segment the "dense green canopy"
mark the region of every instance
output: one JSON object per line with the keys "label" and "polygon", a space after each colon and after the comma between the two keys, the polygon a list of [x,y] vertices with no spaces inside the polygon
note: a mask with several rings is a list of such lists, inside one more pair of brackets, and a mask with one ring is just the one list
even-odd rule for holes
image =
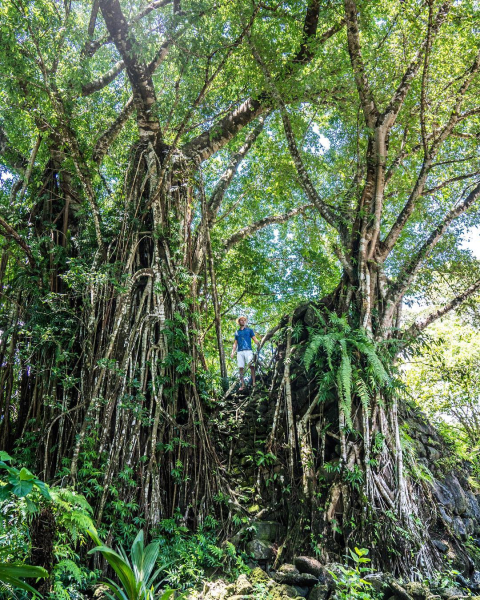
{"label": "dense green canopy", "polygon": [[[267,352],[273,357],[266,395],[274,406],[272,433],[285,436],[283,474],[306,512],[311,503],[312,530],[337,541],[337,514],[362,513],[365,501],[376,515],[389,513],[419,533],[413,489],[404,474],[392,364],[399,353],[430,324],[475,298],[480,288],[480,262],[462,243],[480,222],[480,47],[478,41],[480,6],[470,0],[330,0],[245,1],[217,0],[14,0],[0,4],[0,443],[47,481],[65,481],[93,499],[96,523],[115,534],[142,525],[156,528],[176,514],[197,527],[215,502],[229,532],[234,522],[232,507],[220,501],[229,490],[227,461],[212,441],[212,415],[227,388],[233,389],[236,366],[227,362],[237,314],[246,313],[259,335],[283,325]],[[331,450],[339,466],[329,489],[316,481],[323,459],[318,445],[327,428],[336,441]],[[298,406],[292,405],[293,355],[307,391]],[[423,303],[428,307],[411,322],[402,315],[403,306]],[[301,355],[308,337],[318,342],[306,367]],[[370,459],[380,435],[389,441],[379,459]],[[313,410],[321,403],[334,403],[330,413]]]}

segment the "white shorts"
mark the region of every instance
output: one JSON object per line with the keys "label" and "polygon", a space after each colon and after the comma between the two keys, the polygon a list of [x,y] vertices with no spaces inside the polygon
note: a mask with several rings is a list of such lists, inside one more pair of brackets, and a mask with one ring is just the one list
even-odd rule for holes
{"label": "white shorts", "polygon": [[251,363],[253,359],[253,354],[252,350],[244,350],[242,351],[238,351],[237,354],[237,361],[238,367],[243,369],[244,368],[249,365],[250,361]]}

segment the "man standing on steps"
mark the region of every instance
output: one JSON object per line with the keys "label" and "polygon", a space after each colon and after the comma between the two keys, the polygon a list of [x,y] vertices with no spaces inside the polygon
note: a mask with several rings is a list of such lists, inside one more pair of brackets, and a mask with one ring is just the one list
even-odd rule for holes
{"label": "man standing on steps", "polygon": [[239,369],[241,386],[240,391],[245,388],[244,377],[244,371],[246,366],[250,366],[252,385],[255,386],[255,371],[253,363],[253,355],[251,342],[252,338],[259,347],[260,341],[256,338],[253,330],[247,327],[247,317],[243,316],[239,316],[236,320],[239,328],[236,332],[231,356],[233,359],[236,351],[237,353],[237,361]]}

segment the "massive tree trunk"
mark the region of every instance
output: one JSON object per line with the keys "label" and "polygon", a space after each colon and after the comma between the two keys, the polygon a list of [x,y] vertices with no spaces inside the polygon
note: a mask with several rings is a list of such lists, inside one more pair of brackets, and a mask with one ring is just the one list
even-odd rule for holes
{"label": "massive tree trunk", "polygon": [[[104,44],[113,43],[121,59],[98,80],[81,86],[80,95],[85,98],[108,85],[125,70],[133,93],[113,123],[97,139],[93,148],[85,150],[72,126],[72,98],[64,98],[54,83],[59,60],[48,66],[40,52],[37,63],[49,87],[49,97],[55,110],[55,135],[49,136],[47,150],[51,157],[33,213],[37,236],[44,240],[36,256],[18,233],[1,220],[2,233],[15,241],[27,255],[29,292],[11,304],[8,323],[1,337],[2,418],[1,433],[5,447],[12,448],[17,440],[24,457],[44,479],[71,483],[93,500],[97,522],[132,521],[138,517],[149,527],[179,512],[187,523],[196,524],[210,511],[215,494],[229,486],[205,425],[205,407],[214,395],[211,376],[206,371],[199,336],[200,305],[209,297],[208,270],[212,285],[220,344],[221,336],[210,235],[226,192],[241,163],[263,129],[265,116],[271,109],[271,100],[265,91],[243,101],[213,121],[213,126],[182,145],[183,131],[215,79],[250,30],[259,10],[255,9],[234,42],[216,50],[206,62],[205,81],[169,144],[164,141],[161,123],[156,112],[157,94],[152,77],[184,30],[179,28],[162,44],[149,64],[138,55],[131,25],[168,2],[153,2],[128,23],[118,0],[101,0],[93,6],[89,27],[90,38],[101,13],[108,33],[85,45],[80,57],[87,62]],[[139,141],[133,146],[115,221],[120,230],[113,236],[104,222],[95,188],[96,169],[134,111]],[[253,121],[257,121],[231,159],[209,198],[205,197],[201,169],[203,163]],[[319,6],[315,1],[307,3],[305,23],[299,49],[294,49],[291,62],[299,69],[314,57],[307,48],[317,31]],[[239,230],[224,242],[226,251],[247,236],[272,223],[283,222],[308,209],[307,205],[279,215],[270,215]],[[23,195],[39,145],[29,161],[15,152],[0,129],[0,152],[22,178]],[[84,236],[80,248],[91,256],[78,255],[78,247],[68,236]],[[54,314],[49,333],[39,340],[34,327],[47,328]],[[81,197],[89,207],[88,223],[80,213]],[[323,43],[342,28],[342,22],[323,35]],[[22,80],[18,85],[28,100],[28,87]],[[220,53],[219,63],[211,70],[210,60]],[[70,9],[66,6],[64,26],[69,24]],[[37,127],[53,128],[39,118]],[[79,272],[66,266],[76,264],[82,265]]]}
{"label": "massive tree trunk", "polygon": [[[273,100],[281,115],[288,145],[304,193],[337,235],[336,253],[343,269],[342,279],[335,291],[317,305],[317,313],[309,308],[305,325],[304,310],[298,310],[286,328],[280,350],[284,372],[283,394],[278,394],[275,423],[277,430],[278,414],[284,409],[284,438],[268,446],[281,452],[282,441],[288,449],[285,459],[285,473],[291,472],[292,455],[295,451],[297,470],[289,477],[301,510],[296,525],[310,530],[321,554],[328,560],[354,544],[373,548],[374,564],[407,574],[414,566],[428,572],[440,563],[439,553],[429,542],[425,526],[429,511],[429,493],[407,476],[399,420],[401,399],[393,384],[392,368],[398,354],[410,338],[480,289],[480,280],[427,317],[402,330],[402,302],[419,270],[453,221],[466,212],[480,198],[480,182],[465,191],[406,260],[394,277],[387,277],[388,260],[421,197],[441,188],[446,182],[427,190],[426,183],[444,143],[458,124],[471,113],[461,113],[466,91],[479,71],[480,53],[460,81],[446,122],[431,133],[426,134],[425,115],[426,80],[432,44],[448,15],[450,3],[440,4],[436,10],[430,4],[428,25],[424,40],[408,65],[392,96],[381,110],[370,85],[363,60],[356,4],[351,0],[344,0],[349,55],[365,126],[366,150],[354,179],[344,204],[330,205],[317,192],[303,160],[280,89],[271,74],[253,39],[249,39],[253,55],[263,73]],[[407,154],[402,145],[397,156],[390,156],[391,135],[414,79],[423,66],[420,120],[421,142],[409,152],[423,151],[423,159],[404,206],[388,231],[384,221],[387,187]],[[313,345],[325,355],[309,373],[313,380],[296,398],[296,432],[291,429],[291,361],[297,361],[296,376],[304,370],[303,359]],[[383,385],[369,385],[376,362],[382,362],[389,375]],[[301,343],[291,351],[293,326]],[[338,344],[338,363],[332,357],[334,344]],[[309,331],[299,338],[298,330],[303,326]],[[355,377],[355,369],[363,375]]]}
{"label": "massive tree trunk", "polygon": [[[142,58],[131,27],[149,13],[170,3],[153,1],[128,23],[118,0],[94,2],[88,30],[90,38],[101,14],[108,32],[84,46],[80,59],[86,61],[107,43],[113,43],[120,59],[100,78],[78,88],[82,99],[106,87],[125,71],[132,94],[109,127],[87,151],[74,129],[73,91],[60,91],[54,80],[59,60],[46,67],[42,53],[35,60],[48,90],[48,108],[53,107],[52,124],[38,117],[36,128],[48,136],[45,150],[49,157],[40,188],[32,190],[32,219],[38,240],[34,249],[2,218],[0,230],[27,257],[20,269],[11,267],[18,258],[10,246],[0,262],[0,272],[19,272],[26,279],[25,292],[9,296],[0,343],[1,440],[8,449],[19,439],[18,449],[45,479],[71,483],[84,491],[95,506],[97,521],[143,522],[152,527],[179,511],[186,523],[195,524],[210,510],[215,496],[230,485],[204,420],[212,381],[205,369],[198,330],[201,305],[210,299],[210,278],[220,349],[221,335],[210,236],[226,192],[241,163],[261,133],[266,115],[276,109],[281,115],[288,147],[308,204],[246,225],[224,241],[224,250],[271,223],[280,223],[314,208],[321,215],[337,239],[336,253],[344,271],[336,290],[317,307],[324,321],[310,313],[311,336],[331,334],[329,314],[341,319],[360,345],[349,359],[362,374],[348,393],[348,363],[322,364],[334,394],[326,400],[319,385],[310,385],[303,406],[294,405],[291,360],[298,362],[303,351],[293,333],[303,311],[292,316],[280,350],[281,394],[275,386],[272,393],[278,401],[268,446],[275,451],[286,441],[289,478],[305,510],[296,525],[308,523],[322,553],[341,553],[347,544],[377,540],[377,562],[395,560],[381,552],[391,544],[397,527],[409,529],[427,567],[436,559],[433,549],[423,545],[415,508],[419,491],[404,474],[398,400],[385,383],[367,388],[371,354],[421,329],[480,289],[480,281],[405,332],[400,332],[402,300],[423,263],[452,222],[470,208],[480,195],[480,183],[459,199],[392,278],[387,277],[389,259],[420,198],[450,181],[425,186],[444,144],[457,126],[479,111],[463,105],[466,92],[480,69],[480,55],[445,87],[455,91],[447,121],[426,131],[426,84],[431,47],[447,16],[450,4],[429,5],[426,33],[382,111],[371,89],[361,51],[357,8],[352,0],[344,0],[344,18],[317,37],[321,2],[307,1],[301,36],[289,59],[284,50],[273,75],[251,28],[263,6],[255,6],[235,39],[212,51],[206,60],[204,79],[196,96],[189,91],[185,115],[166,141],[153,77],[184,30],[174,27],[149,62]],[[352,78],[357,90],[366,149],[344,202],[329,203],[318,193],[304,163],[282,90],[296,103],[296,78],[322,45],[341,31],[345,23]],[[241,44],[247,41],[266,86],[210,120],[214,123],[192,139],[183,135],[215,79]],[[94,181],[111,144],[134,113],[138,140],[132,148],[115,216],[100,209]],[[382,217],[389,186],[404,158],[424,154],[404,206],[389,228]],[[392,142],[392,132],[409,91],[422,68],[419,144],[404,125],[404,143]],[[250,130],[207,199],[205,195],[201,165],[250,125]],[[13,197],[26,191],[42,138],[36,137],[30,160],[15,151],[0,128],[0,154],[21,179],[12,190]],[[26,104],[33,101],[23,78],[17,83]],[[396,567],[405,570],[412,566],[409,557]],[[7,281],[13,289],[24,289],[14,280]],[[284,418],[285,441],[279,432]],[[386,362],[395,361],[391,350]],[[175,10],[180,21],[184,11]]]}

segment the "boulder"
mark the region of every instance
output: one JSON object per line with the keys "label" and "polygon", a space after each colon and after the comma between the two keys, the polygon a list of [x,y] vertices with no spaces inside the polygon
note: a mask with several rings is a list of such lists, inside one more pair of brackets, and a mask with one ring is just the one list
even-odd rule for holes
{"label": "boulder", "polygon": [[362,578],[370,584],[371,588],[377,592],[384,592],[388,586],[388,578],[385,574],[381,573],[371,573],[366,575]]}
{"label": "boulder", "polygon": [[231,596],[227,591],[227,587],[231,589],[225,581],[221,580],[217,580],[206,583],[206,587],[205,600],[224,600]]}
{"label": "boulder", "polygon": [[389,585],[394,595],[393,597],[397,600],[414,600],[412,596],[408,593],[404,587],[394,580],[392,580]]}
{"label": "boulder", "polygon": [[256,567],[250,572],[248,578],[250,582],[254,585],[271,585],[274,583],[265,571],[258,567]]}
{"label": "boulder", "polygon": [[322,584],[318,584],[312,588],[307,598],[309,600],[325,600],[329,597],[330,591],[329,585]]}
{"label": "boulder", "polygon": [[441,540],[432,540],[433,545],[440,551],[438,552],[444,553],[448,552],[449,548],[448,544],[445,542]]}
{"label": "boulder", "polygon": [[428,587],[423,584],[419,582],[410,582],[405,585],[405,591],[415,600],[426,600],[427,596],[429,595],[429,591]]}
{"label": "boulder", "polygon": [[462,539],[462,540],[466,540],[467,536],[467,531],[465,525],[465,524],[462,518],[456,515],[453,519],[453,529],[456,535]]}
{"label": "boulder", "polygon": [[107,595],[110,591],[110,590],[106,585],[100,584],[95,587],[95,592],[94,590],[93,598],[96,600],[105,600],[109,597]]}
{"label": "boulder", "polygon": [[246,574],[241,574],[238,578],[235,585],[235,590],[236,594],[241,595],[246,595],[251,594],[255,591],[252,585],[248,580]]}
{"label": "boulder", "polygon": [[257,567],[252,570],[249,575],[248,578],[254,587],[257,585],[268,590],[268,600],[287,600],[291,598],[298,598],[299,594],[295,588],[291,586],[279,584],[274,581],[261,569]]}
{"label": "boulder", "polygon": [[452,518],[448,514],[443,506],[439,505],[438,510],[439,514],[444,524],[448,526],[452,524]]}
{"label": "boulder", "polygon": [[303,556],[299,556],[294,559],[295,568],[296,567],[300,573],[305,573],[313,575],[319,577],[323,573],[324,569],[323,565],[316,559],[311,557]]}
{"label": "boulder", "polygon": [[473,519],[469,518],[463,518],[463,523],[468,537],[474,534],[475,528],[475,523]]}
{"label": "boulder", "polygon": [[455,506],[455,501],[451,492],[445,485],[437,480],[432,483],[432,488],[433,494],[438,502],[445,507],[452,512]]}
{"label": "boulder", "polygon": [[462,515],[466,513],[469,507],[469,503],[462,487],[455,475],[451,474],[442,482],[435,480],[432,485],[433,493],[439,503],[446,507],[449,510],[459,515]]}
{"label": "boulder", "polygon": [[307,598],[308,595],[310,591],[310,588],[307,587],[293,586],[297,593],[299,597]]}
{"label": "boulder", "polygon": [[257,539],[252,539],[246,546],[246,552],[252,556],[254,560],[259,561],[270,561],[274,558],[275,554],[273,546],[268,542],[263,540]]}
{"label": "boulder", "polygon": [[297,569],[295,569],[296,573],[290,572],[277,572],[274,577],[275,581],[281,584],[294,586],[307,587],[312,587],[318,583],[318,578],[313,575],[306,573],[299,573]]}
{"label": "boulder", "polygon": [[467,504],[467,510],[465,515],[474,519],[480,522],[480,506],[476,496],[471,490],[465,490],[465,496]]}
{"label": "boulder", "polygon": [[460,591],[456,588],[452,587],[448,588],[442,588],[432,587],[430,591],[433,594],[437,597],[441,598],[443,600],[447,600],[453,596],[454,596],[460,593]]}
{"label": "boulder", "polygon": [[273,542],[280,538],[284,537],[286,533],[285,527],[278,522],[270,521],[260,521],[255,524],[255,538],[259,540]]}
{"label": "boulder", "polygon": [[286,563],[282,564],[277,571],[277,574],[288,574],[297,575],[301,572],[292,564]]}
{"label": "boulder", "polygon": [[431,446],[427,446],[427,452],[428,458],[432,461],[436,461],[441,458],[441,453],[438,449]]}
{"label": "boulder", "polygon": [[416,452],[417,457],[421,458],[425,458],[427,455],[427,451],[423,443],[418,439],[413,441]]}

